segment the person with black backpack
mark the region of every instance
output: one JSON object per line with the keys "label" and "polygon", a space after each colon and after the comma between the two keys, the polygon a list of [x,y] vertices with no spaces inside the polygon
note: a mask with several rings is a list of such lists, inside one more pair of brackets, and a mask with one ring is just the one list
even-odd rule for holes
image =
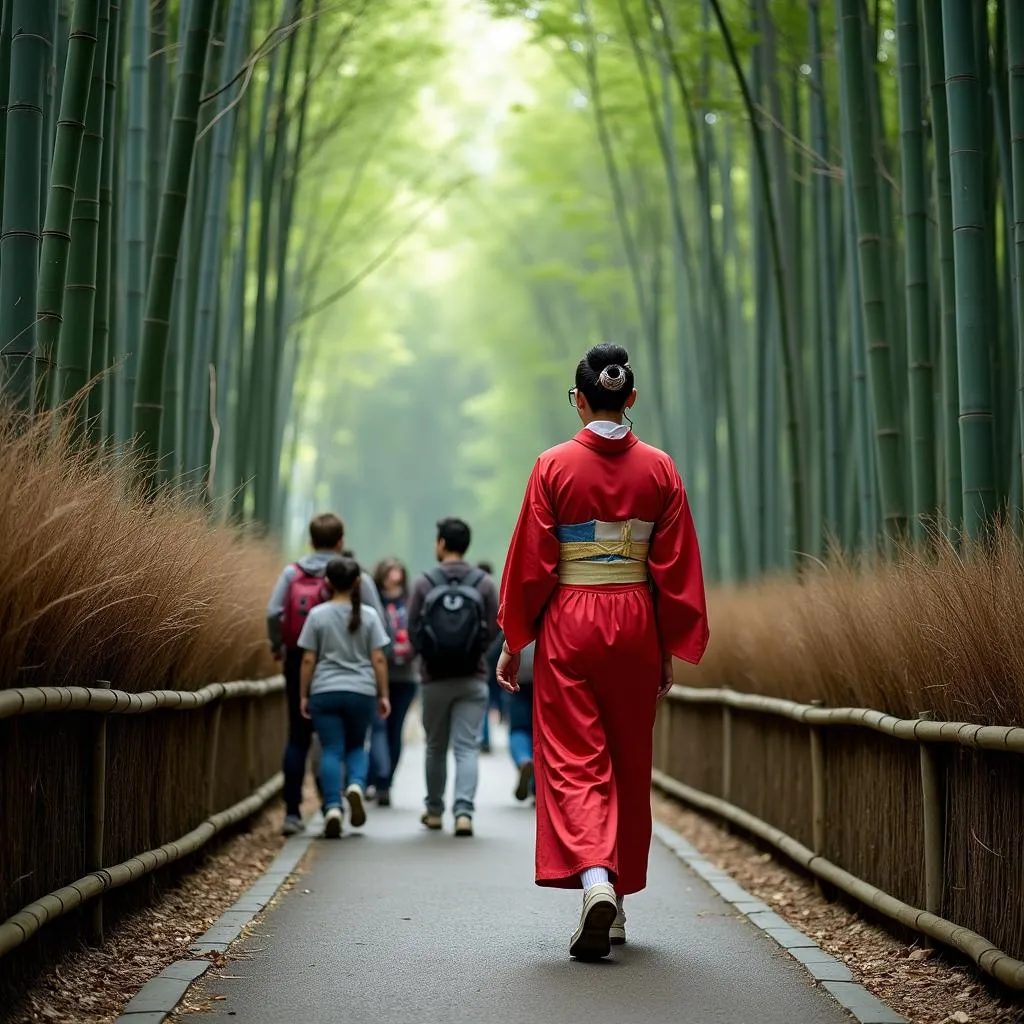
{"label": "person with black backpack", "polygon": [[439,566],[416,579],[409,597],[408,626],[413,647],[420,656],[422,669],[422,717],[426,740],[426,810],[420,821],[430,830],[440,830],[443,826],[449,745],[454,748],[456,768],[453,807],[455,836],[473,836],[473,814],[478,772],[479,738],[488,700],[485,652],[497,632],[497,590],[491,577],[464,560],[472,538],[469,526],[459,518],[446,518],[437,524],[436,556]]}

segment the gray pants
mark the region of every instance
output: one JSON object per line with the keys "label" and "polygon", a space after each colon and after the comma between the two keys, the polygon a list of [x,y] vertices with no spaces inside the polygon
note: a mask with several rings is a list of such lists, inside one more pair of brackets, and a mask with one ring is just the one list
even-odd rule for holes
{"label": "gray pants", "polygon": [[478,775],[479,738],[488,698],[488,684],[479,678],[426,682],[422,687],[422,721],[426,737],[426,809],[429,814],[443,815],[447,775],[447,755],[450,744],[454,749],[455,767],[454,815],[473,815]]}

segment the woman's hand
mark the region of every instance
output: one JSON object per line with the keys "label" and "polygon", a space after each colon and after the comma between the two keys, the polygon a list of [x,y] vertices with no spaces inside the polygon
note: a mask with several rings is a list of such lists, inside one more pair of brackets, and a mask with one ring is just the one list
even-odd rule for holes
{"label": "woman's hand", "polygon": [[387,719],[391,712],[391,705],[389,697],[383,696],[378,698],[377,709],[379,718],[383,719]]}
{"label": "woman's hand", "polygon": [[503,645],[496,670],[497,680],[502,689],[512,694],[519,692],[520,688],[517,681],[521,658],[521,654],[517,652],[513,654]]}
{"label": "woman's hand", "polygon": [[308,697],[302,697],[300,704],[300,711],[301,715],[304,719],[311,720],[311,715]]}
{"label": "woman's hand", "polygon": [[662,658],[662,681],[658,691],[658,699],[661,700],[668,694],[674,684],[674,673],[673,658],[671,654],[664,654]]}

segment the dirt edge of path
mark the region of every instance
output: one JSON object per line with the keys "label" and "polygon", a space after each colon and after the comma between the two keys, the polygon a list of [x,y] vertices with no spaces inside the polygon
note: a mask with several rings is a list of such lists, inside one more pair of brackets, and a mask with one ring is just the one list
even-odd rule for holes
{"label": "dirt edge of path", "polygon": [[820,947],[847,965],[857,982],[914,1024],[1024,1024],[1024,1005],[971,968],[949,961],[924,938],[909,946],[839,903],[830,903],[818,894],[813,881],[797,873],[774,856],[709,819],[658,793],[653,798],[656,817],[688,840],[709,861],[729,874],[737,883],[815,941]]}

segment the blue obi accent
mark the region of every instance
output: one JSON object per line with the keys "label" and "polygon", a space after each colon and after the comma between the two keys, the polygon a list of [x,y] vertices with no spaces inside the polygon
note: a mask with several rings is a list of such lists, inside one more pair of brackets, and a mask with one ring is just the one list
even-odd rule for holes
{"label": "blue obi accent", "polygon": [[575,542],[591,542],[595,540],[596,530],[596,520],[585,523],[566,525],[561,525],[556,528],[557,539],[560,543]]}

